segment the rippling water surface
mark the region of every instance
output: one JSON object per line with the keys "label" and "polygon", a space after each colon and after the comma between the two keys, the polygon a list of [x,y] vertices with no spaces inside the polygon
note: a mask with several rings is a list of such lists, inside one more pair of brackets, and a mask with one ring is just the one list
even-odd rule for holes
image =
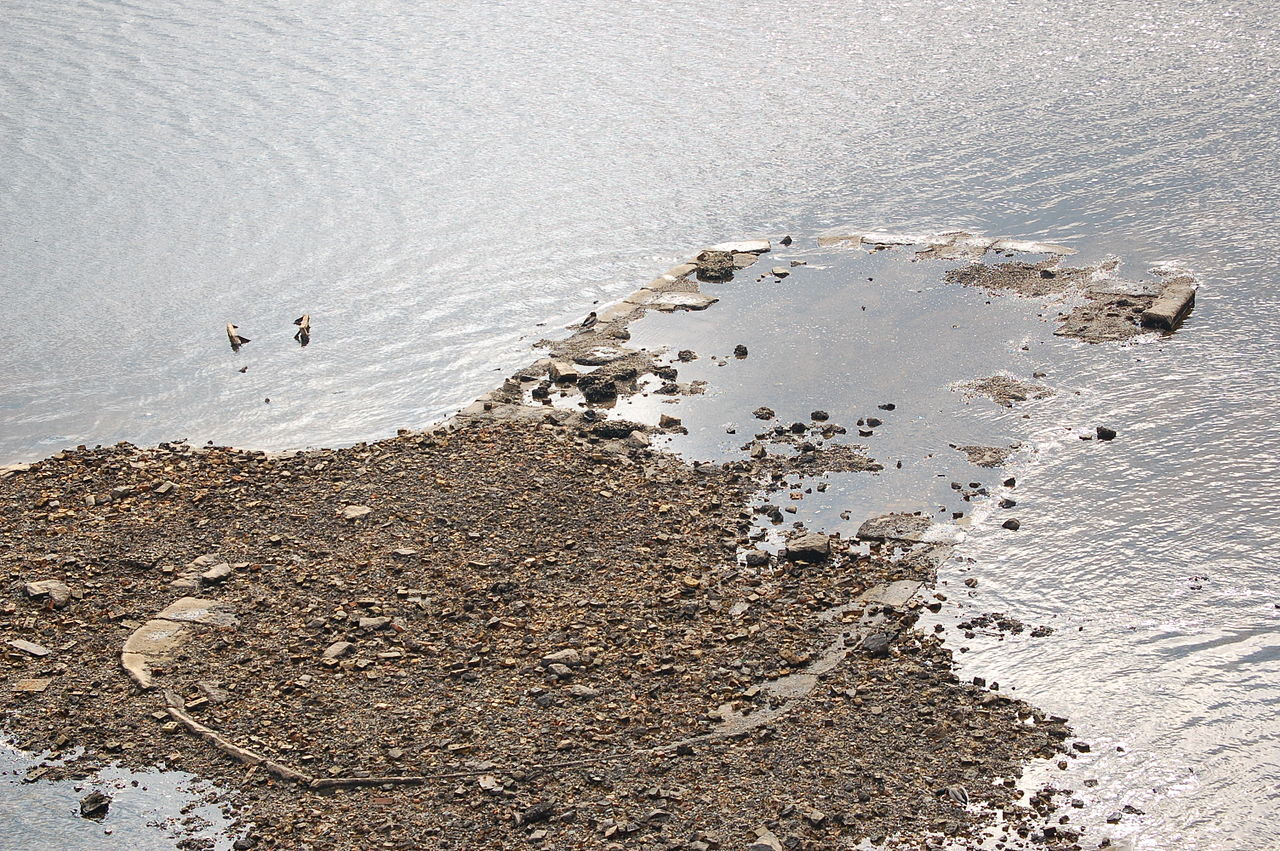
{"label": "rippling water surface", "polygon": [[[808,236],[835,226],[941,226],[1070,241],[1088,261],[1115,252],[1136,269],[1170,258],[1191,266],[1204,283],[1193,319],[1174,344],[1088,350],[1062,346],[1063,381],[1081,393],[1046,402],[1019,487],[1024,530],[1013,537],[976,524],[967,551],[980,582],[966,605],[1060,626],[1050,639],[973,640],[964,664],[1065,715],[1096,745],[1086,769],[1102,778],[1088,809],[1093,822],[1127,802],[1147,812],[1108,829],[1144,848],[1274,848],[1280,841],[1273,815],[1280,800],[1280,584],[1273,565],[1280,535],[1280,342],[1274,241],[1280,225],[1280,52],[1274,6],[1265,2],[951,2],[402,4],[384,1],[240,5],[206,0],[60,3],[7,0],[0,42],[0,222],[0,462],[34,459],[70,445],[183,438],[266,448],[350,443],[436,420],[527,359],[529,342],[709,241],[757,233]],[[1062,425],[1092,418],[1110,421],[1122,438],[1104,448],[1063,436]],[[230,320],[253,341],[233,356],[221,329]],[[312,345],[294,344],[292,318],[313,315]]]}

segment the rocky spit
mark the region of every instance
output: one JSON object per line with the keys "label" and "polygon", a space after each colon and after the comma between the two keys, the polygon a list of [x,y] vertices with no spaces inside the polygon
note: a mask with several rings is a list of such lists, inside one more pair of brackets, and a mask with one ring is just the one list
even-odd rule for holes
{"label": "rocky spit", "polygon": [[[608,419],[606,407],[644,387],[670,395],[691,393],[672,364],[625,346],[628,324],[648,310],[700,310],[716,301],[699,287],[748,267],[771,246],[760,240],[716,246],[545,346],[549,354],[438,428],[350,448],[276,454],[182,443],[71,450],[39,462],[0,469],[0,666],[0,724],[21,747],[50,757],[30,777],[86,776],[103,763],[181,768],[216,782],[237,826],[235,848],[823,849],[855,846],[862,839],[909,848],[980,845],[989,833],[994,847],[1082,848],[1065,807],[1072,790],[1045,788],[1028,796],[1017,784],[1027,762],[1082,751],[1065,724],[981,681],[960,682],[941,639],[913,628],[921,609],[941,606],[930,585],[955,539],[919,515],[891,515],[866,522],[851,541],[799,529],[778,548],[761,546],[753,500],[787,475],[882,469],[819,410],[810,423],[776,424],[766,408],[740,462],[692,464],[649,447],[652,434],[682,428],[672,415],[653,426]],[[1008,379],[965,388],[1013,405],[1041,392]],[[956,446],[993,467],[1013,448]],[[925,251],[965,250],[966,237],[927,243]]]}

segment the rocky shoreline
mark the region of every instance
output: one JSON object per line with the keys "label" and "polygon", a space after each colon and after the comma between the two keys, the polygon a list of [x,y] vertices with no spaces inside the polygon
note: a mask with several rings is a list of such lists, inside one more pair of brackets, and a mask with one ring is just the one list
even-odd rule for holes
{"label": "rocky shoreline", "polygon": [[[833,848],[868,839],[911,847],[980,842],[998,818],[1006,846],[1081,847],[1068,817],[1055,810],[1070,791],[1046,789],[1027,799],[1016,782],[1028,760],[1073,753],[1068,726],[982,682],[960,683],[941,639],[912,628],[921,608],[940,605],[931,583],[956,537],[924,516],[890,515],[865,522],[852,540],[795,529],[780,548],[765,546],[757,517],[782,521],[779,507],[752,503],[787,475],[882,468],[820,411],[806,423],[763,422],[737,462],[692,464],[650,447],[653,435],[682,429],[670,414],[653,425],[610,418],[609,408],[638,393],[675,397],[700,391],[678,380],[681,357],[628,349],[629,325],[647,311],[702,310],[716,301],[699,286],[746,270],[772,247],[763,240],[716,245],[546,346],[548,354],[437,428],[343,449],[274,454],[179,443],[75,450],[0,471],[0,563],[9,584],[0,604],[2,726],[30,751],[85,751],[67,767],[46,766],[42,776],[87,775],[97,764],[170,765],[219,782],[241,827],[236,848]],[[1108,297],[1063,324],[1111,341],[1120,323],[1138,329],[1164,291],[1119,311]],[[1010,281],[1056,281],[1051,296],[1100,274],[1017,263],[988,281],[975,272],[954,282],[996,288]],[[1034,397],[1040,386],[997,376],[967,388],[1010,406]],[[973,236],[923,242],[925,258],[974,257]],[[1012,449],[960,445],[965,455],[998,466]],[[1046,245],[993,240],[980,250],[1037,251]],[[861,235],[874,251],[905,244],[888,235]]]}

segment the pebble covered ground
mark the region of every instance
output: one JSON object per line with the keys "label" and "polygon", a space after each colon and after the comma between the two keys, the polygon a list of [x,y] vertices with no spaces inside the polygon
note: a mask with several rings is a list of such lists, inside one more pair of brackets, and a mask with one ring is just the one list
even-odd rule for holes
{"label": "pebble covered ground", "polygon": [[[987,822],[983,803],[1019,822],[1031,817],[1011,786],[1025,761],[1061,750],[1067,727],[991,689],[958,682],[939,640],[912,630],[913,609],[894,613],[888,647],[856,649],[787,714],[740,736],[673,746],[713,730],[726,706],[749,715],[777,700],[759,687],[802,667],[820,647],[820,614],[887,580],[928,577],[896,548],[834,540],[830,556],[806,563],[775,554],[750,567],[737,558],[750,526],[750,478],[718,465],[693,466],[643,447],[605,454],[588,428],[508,421],[276,458],[254,452],[171,444],[144,451],[130,446],[64,452],[0,480],[0,567],[8,583],[0,608],[3,725],[29,750],[87,749],[65,774],[108,761],[176,766],[223,783],[244,832],[239,847],[290,848],[737,848],[760,836],[789,848],[828,848],[843,837],[971,835]],[[152,615],[183,595],[213,600],[234,614],[234,624],[205,626],[154,671],[153,688],[142,691],[120,668],[121,645]],[[242,747],[314,777],[447,776],[412,784],[312,790],[236,761],[171,721],[166,701]]]}

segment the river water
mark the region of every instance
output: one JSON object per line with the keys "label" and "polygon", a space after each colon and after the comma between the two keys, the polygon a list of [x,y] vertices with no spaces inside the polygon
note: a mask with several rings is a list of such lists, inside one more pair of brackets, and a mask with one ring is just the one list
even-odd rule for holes
{"label": "river water", "polygon": [[[981,581],[966,605],[1057,627],[1050,639],[976,637],[962,656],[965,672],[997,679],[1046,709],[1069,716],[1095,749],[1070,772],[1094,772],[1086,819],[1096,824],[1126,802],[1146,812],[1104,827],[1141,848],[1267,849],[1280,845],[1273,814],[1280,799],[1280,583],[1271,564],[1280,536],[1280,333],[1273,243],[1280,224],[1279,24],[1268,2],[892,2],[408,4],[378,1],[252,5],[198,0],[64,3],[6,0],[0,47],[0,271],[0,463],[34,459],[70,445],[183,438],[266,448],[352,443],[435,421],[529,360],[529,343],[711,241],[756,234],[809,236],[838,227],[956,228],[1069,242],[1089,261],[1114,252],[1134,270],[1175,259],[1194,269],[1203,284],[1194,316],[1175,343],[1060,353],[1058,382],[1075,390],[1046,401],[1025,435],[1038,448],[1019,463],[1021,532],[1011,537],[978,518],[949,584],[973,574]],[[1102,454],[1061,427],[1097,420],[1121,432]],[[299,348],[290,321],[312,314],[312,344]],[[230,321],[253,341],[233,355],[222,329]]]}

